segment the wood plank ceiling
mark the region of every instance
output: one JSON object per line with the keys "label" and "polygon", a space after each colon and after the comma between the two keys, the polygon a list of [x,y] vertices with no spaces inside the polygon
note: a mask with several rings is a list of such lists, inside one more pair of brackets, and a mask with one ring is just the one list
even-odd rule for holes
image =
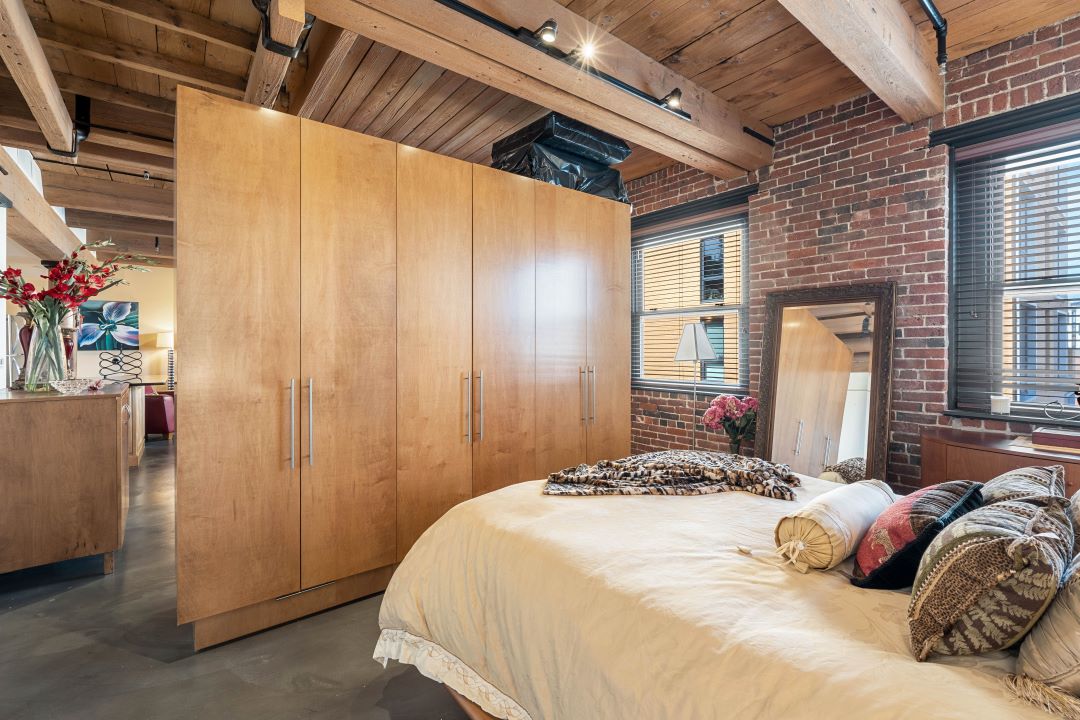
{"label": "wood plank ceiling", "polygon": [[[93,237],[113,237],[121,248],[156,253],[166,265],[172,260],[171,207],[174,101],[176,84],[183,83],[242,98],[256,42],[258,15],[248,0],[23,0],[70,108],[76,93],[93,96],[93,129],[76,165],[49,153],[33,119],[10,78],[0,78],[0,143],[33,149],[43,166],[47,199],[71,207],[72,225],[89,222]],[[865,86],[775,0],[558,0],[561,4],[772,127],[866,92]],[[475,162],[489,162],[491,144],[546,113],[541,107],[377,43],[315,23],[306,57],[293,64],[278,106],[314,119]],[[1076,0],[936,0],[949,23],[949,50],[952,57],[968,54],[1077,13]],[[620,168],[627,179],[643,176],[673,161],[640,147]],[[933,33],[916,0],[902,1],[928,39]],[[336,62],[321,65],[315,61],[332,43]]]}

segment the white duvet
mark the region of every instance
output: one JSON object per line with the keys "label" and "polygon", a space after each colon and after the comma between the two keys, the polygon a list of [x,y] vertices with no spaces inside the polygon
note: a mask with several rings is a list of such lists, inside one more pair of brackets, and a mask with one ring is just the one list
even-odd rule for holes
{"label": "white duvet", "polygon": [[805,477],[795,503],[736,492],[702,496],[554,497],[541,495],[541,482],[522,483],[472,500],[453,509],[423,535],[395,573],[382,603],[376,659],[408,662],[472,700],[496,717],[517,720],[593,720],[867,718],[1047,720],[1043,712],[1011,696],[998,679],[1015,665],[1009,653],[917,663],[910,654],[906,629],[907,593],[859,589],[848,583],[849,560],[833,571],[804,574],[774,564],[773,529],[779,517],[835,484]]}

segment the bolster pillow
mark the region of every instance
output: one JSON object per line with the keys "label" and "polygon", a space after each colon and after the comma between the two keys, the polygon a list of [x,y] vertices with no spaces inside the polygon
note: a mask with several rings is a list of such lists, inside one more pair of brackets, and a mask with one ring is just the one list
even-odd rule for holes
{"label": "bolster pillow", "polygon": [[804,573],[811,569],[829,569],[836,566],[856,551],[863,537],[880,514],[897,499],[887,484],[878,480],[863,480],[825,492],[794,512],[781,518],[774,532],[778,555]]}

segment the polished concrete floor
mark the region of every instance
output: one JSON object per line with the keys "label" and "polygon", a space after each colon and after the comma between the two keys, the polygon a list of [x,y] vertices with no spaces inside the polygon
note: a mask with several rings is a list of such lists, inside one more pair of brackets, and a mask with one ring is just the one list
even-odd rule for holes
{"label": "polished concrete floor", "polygon": [[173,524],[173,445],[162,441],[149,442],[142,466],[132,473],[132,502],[125,545],[110,576],[101,575],[101,559],[87,558],[0,576],[0,720],[69,718],[109,720],[355,718],[375,720],[464,720],[465,716],[440,685],[421,677],[413,668],[393,664],[387,671],[371,659],[377,632],[380,595],[196,654],[188,627],[176,627]]}

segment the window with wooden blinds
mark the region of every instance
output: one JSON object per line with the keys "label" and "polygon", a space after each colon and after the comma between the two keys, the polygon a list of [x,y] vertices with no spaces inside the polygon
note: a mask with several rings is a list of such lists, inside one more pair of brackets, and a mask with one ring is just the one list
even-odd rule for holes
{"label": "window with wooden blinds", "polygon": [[[742,214],[689,227],[635,239],[632,251],[632,371],[635,385],[679,389],[690,386],[696,377],[701,386],[744,390],[747,384],[747,216]],[[715,361],[696,363],[678,362],[674,360],[685,323],[703,323],[717,357]]]}
{"label": "window with wooden blinds", "polygon": [[953,410],[988,414],[991,396],[1004,395],[1012,400],[1011,417],[1048,422],[1045,405],[1055,401],[1075,410],[1075,395],[1080,378],[1080,127],[1061,132],[1032,134],[955,151],[953,187],[953,230],[951,264],[951,328],[950,401]]}

